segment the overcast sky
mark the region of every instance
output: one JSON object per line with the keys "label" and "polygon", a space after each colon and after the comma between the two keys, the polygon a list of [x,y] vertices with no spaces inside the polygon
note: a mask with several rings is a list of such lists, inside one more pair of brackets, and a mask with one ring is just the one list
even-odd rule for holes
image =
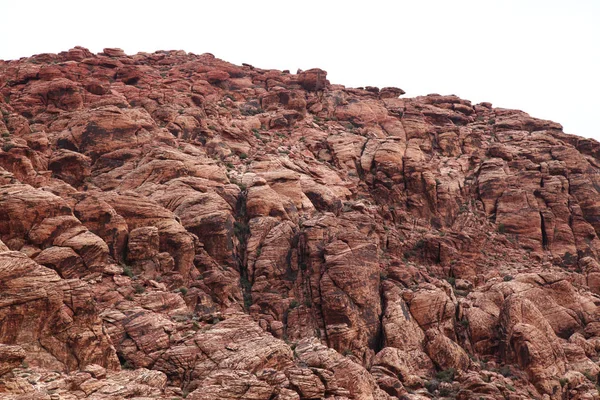
{"label": "overcast sky", "polygon": [[120,47],[130,54],[145,51],[180,49],[199,54],[209,52],[222,59],[238,64],[245,62],[257,67],[295,70],[317,67],[327,70],[329,81],[351,87],[366,86],[398,86],[412,96],[431,93],[454,94],[474,102],[491,101],[494,106],[521,109],[536,117],[550,119],[563,124],[565,132],[600,139],[600,0],[424,0],[314,1],[310,0],[284,1],[149,1],[34,1],[0,0],[0,59],[13,59],[46,52],[59,52],[80,45],[98,53],[105,47]]}

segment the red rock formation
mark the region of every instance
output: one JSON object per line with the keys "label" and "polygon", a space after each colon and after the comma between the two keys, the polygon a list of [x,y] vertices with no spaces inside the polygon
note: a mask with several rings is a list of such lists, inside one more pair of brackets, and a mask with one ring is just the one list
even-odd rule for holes
{"label": "red rock formation", "polygon": [[81,48],[0,63],[0,398],[54,398],[329,399],[419,399],[443,397],[462,399],[596,399],[600,342],[600,143],[564,134],[561,125],[522,113],[442,95],[404,98],[401,88],[348,88],[328,82],[326,71],[315,69],[293,73],[230,64],[212,56],[166,51],[128,56],[121,49],[106,49],[98,55]]}

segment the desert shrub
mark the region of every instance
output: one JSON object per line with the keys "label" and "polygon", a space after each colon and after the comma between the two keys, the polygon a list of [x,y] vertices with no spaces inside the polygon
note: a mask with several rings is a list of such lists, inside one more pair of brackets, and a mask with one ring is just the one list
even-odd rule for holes
{"label": "desert shrub", "polygon": [[425,382],[425,387],[428,391],[430,393],[434,393],[439,387],[440,383],[437,379],[433,379]]}
{"label": "desert shrub", "polygon": [[244,305],[247,310],[252,304],[252,297],[251,293],[252,285],[248,279],[244,276],[240,276],[240,284],[242,288],[243,297],[244,301]]}
{"label": "desert shrub", "polygon": [[559,382],[562,388],[563,387],[566,385],[567,385],[568,381],[566,378],[562,378],[558,380],[560,381]]}
{"label": "desert shrub", "polygon": [[131,266],[127,265],[123,265],[123,274],[131,278],[135,277],[134,276],[134,274],[132,270]]}
{"label": "desert shrub", "polygon": [[512,376],[512,373],[509,366],[505,365],[500,368],[499,368],[498,372],[505,377],[509,377]]}
{"label": "desert shrub", "polygon": [[593,382],[596,382],[597,380],[597,376],[596,376],[588,370],[586,370],[583,374],[587,379]]}
{"label": "desert shrub", "polygon": [[15,145],[14,143],[6,143],[2,146],[2,150],[5,152],[7,152],[9,151],[16,146]]}
{"label": "desert shrub", "polygon": [[249,228],[247,224],[243,222],[235,221],[234,224],[234,233],[236,237],[240,240],[244,237],[249,233]]}
{"label": "desert shrub", "polygon": [[441,371],[440,371],[436,373],[436,377],[439,381],[444,382],[453,382],[456,371],[454,368],[448,368],[448,369]]}

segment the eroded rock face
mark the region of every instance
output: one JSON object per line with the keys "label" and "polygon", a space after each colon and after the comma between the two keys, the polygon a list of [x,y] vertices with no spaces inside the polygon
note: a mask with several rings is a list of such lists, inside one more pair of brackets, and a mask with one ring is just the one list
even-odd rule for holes
{"label": "eroded rock face", "polygon": [[53,270],[40,266],[21,252],[5,251],[0,254],[0,280],[3,284],[2,297],[0,304],[0,319],[2,323],[0,331],[0,343],[21,346],[27,353],[26,359],[32,364],[44,367],[71,370],[84,367],[89,364],[98,364],[111,369],[118,369],[119,365],[113,345],[105,332],[86,283],[79,280],[64,280]]}
{"label": "eroded rock face", "polygon": [[212,56],[173,51],[127,55],[120,49],[107,49],[98,55],[81,48],[0,63],[0,388],[3,398],[75,398],[310,399],[420,399],[439,397],[502,399],[596,399],[600,340],[600,195],[600,143],[564,134],[559,124],[533,118],[522,112],[440,95],[404,99],[400,88],[348,88],[328,82],[326,72],[317,68],[293,73],[230,64]]}
{"label": "eroded rock face", "polygon": [[12,371],[15,368],[20,366],[26,357],[26,353],[21,346],[15,346],[0,344],[0,360],[2,360],[0,363],[0,376]]}

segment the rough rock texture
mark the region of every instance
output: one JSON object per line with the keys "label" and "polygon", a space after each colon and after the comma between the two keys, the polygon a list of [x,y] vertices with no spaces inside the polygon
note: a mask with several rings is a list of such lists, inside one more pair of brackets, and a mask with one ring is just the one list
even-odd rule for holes
{"label": "rough rock texture", "polygon": [[322,399],[598,399],[600,327],[600,143],[565,134],[559,124],[530,117],[523,112],[436,94],[404,99],[402,88],[348,88],[328,82],[326,72],[318,68],[292,73],[229,64],[212,56],[173,51],[126,55],[121,49],[106,49],[98,55],[78,46],[66,52],[0,62],[0,397],[8,399],[92,399],[155,398],[287,400]]}

